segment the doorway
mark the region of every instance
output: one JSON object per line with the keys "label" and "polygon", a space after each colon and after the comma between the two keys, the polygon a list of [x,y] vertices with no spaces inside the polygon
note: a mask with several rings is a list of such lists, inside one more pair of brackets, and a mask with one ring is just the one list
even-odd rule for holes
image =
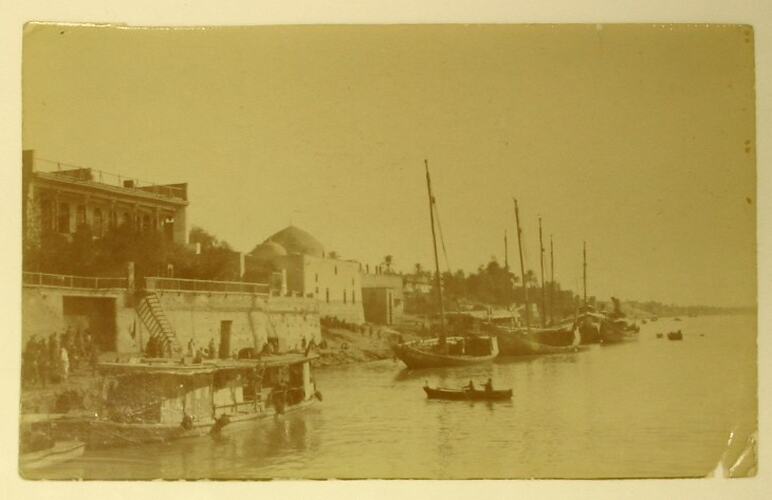
{"label": "doorway", "polygon": [[74,332],[80,331],[89,333],[101,352],[113,352],[117,351],[116,324],[116,298],[73,296],[63,296],[62,301],[64,322],[67,328]]}
{"label": "doorway", "polygon": [[226,359],[230,357],[231,349],[231,332],[232,320],[221,321],[220,332],[219,359]]}

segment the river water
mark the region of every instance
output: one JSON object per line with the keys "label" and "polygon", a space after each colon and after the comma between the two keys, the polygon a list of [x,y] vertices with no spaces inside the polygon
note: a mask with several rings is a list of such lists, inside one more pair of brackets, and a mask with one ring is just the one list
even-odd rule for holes
{"label": "river water", "polygon": [[[400,363],[389,360],[317,370],[314,376],[325,400],[301,412],[242,425],[219,437],[203,437],[158,444],[86,452],[82,458],[39,472],[42,477],[97,479],[210,478],[229,479],[300,478],[572,478],[675,477],[703,476],[717,467],[732,431],[740,444],[756,427],[756,317],[751,315],[668,319],[642,325],[639,342],[610,346],[592,346],[590,350],[573,354],[499,360],[492,364],[473,367],[409,372]],[[421,389],[424,382],[458,388],[472,379],[480,385],[490,376],[496,388],[512,387],[515,395],[510,403],[428,401]],[[685,339],[680,342],[657,338],[655,334],[681,328]],[[731,461],[740,451],[730,453]]]}

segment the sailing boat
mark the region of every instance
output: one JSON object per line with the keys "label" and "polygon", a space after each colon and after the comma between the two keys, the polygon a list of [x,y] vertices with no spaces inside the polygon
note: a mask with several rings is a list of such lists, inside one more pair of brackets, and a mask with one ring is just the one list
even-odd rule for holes
{"label": "sailing boat", "polygon": [[[497,336],[502,355],[525,355],[548,354],[570,352],[575,352],[579,350],[580,337],[574,329],[552,328],[530,329],[530,314],[527,288],[525,280],[524,261],[522,247],[522,232],[519,221],[518,201],[514,198],[514,208],[520,261],[521,279],[523,284],[525,311],[525,319],[526,325],[525,329],[519,328],[496,328]],[[568,343],[557,345],[552,345],[540,342],[539,337],[541,333],[551,333],[570,338]],[[541,218],[539,222],[540,230],[540,244],[542,256],[542,302],[543,306],[542,323],[544,323],[544,311],[543,258],[544,249],[541,240]]]}
{"label": "sailing boat", "polygon": [[605,315],[597,312],[593,306],[588,305],[587,294],[587,262],[586,241],[583,244],[583,306],[579,309],[579,313],[575,321],[574,329],[580,332],[582,339],[581,344],[596,344],[601,342],[601,333],[605,327],[604,324],[608,321]]}
{"label": "sailing boat", "polygon": [[419,368],[463,366],[491,361],[498,355],[499,351],[496,337],[482,335],[446,336],[445,325],[445,315],[434,219],[436,207],[435,199],[432,193],[430,177],[427,160],[425,160],[426,178],[429,201],[431,227],[436,274],[435,279],[435,285],[440,312],[439,336],[435,339],[429,339],[403,343],[394,346],[395,355],[410,368]]}

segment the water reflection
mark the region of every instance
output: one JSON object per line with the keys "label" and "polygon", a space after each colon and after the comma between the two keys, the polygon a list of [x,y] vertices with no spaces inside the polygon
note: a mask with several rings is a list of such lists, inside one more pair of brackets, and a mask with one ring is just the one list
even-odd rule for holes
{"label": "water reflection", "polygon": [[[703,476],[714,469],[726,447],[727,433],[734,429],[741,444],[756,427],[755,317],[695,318],[693,326],[687,320],[680,324],[685,334],[699,332],[679,343],[655,338],[656,329],[642,328],[639,342],[592,349],[578,353],[501,360],[491,364],[433,370],[408,370],[390,360],[318,370],[315,375],[325,401],[310,409],[233,428],[219,436],[209,436],[170,443],[88,452],[81,458],[45,472],[47,477],[122,478],[297,478],[398,477],[402,478],[541,477],[664,477]],[[504,402],[427,400],[422,384],[460,387],[472,380],[479,385],[491,377],[495,388],[513,388],[513,400]],[[742,449],[727,456],[730,461],[741,455]]]}

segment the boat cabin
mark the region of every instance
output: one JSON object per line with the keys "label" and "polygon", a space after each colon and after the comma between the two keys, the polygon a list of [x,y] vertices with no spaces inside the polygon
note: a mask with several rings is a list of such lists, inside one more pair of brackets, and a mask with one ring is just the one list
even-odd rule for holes
{"label": "boat cabin", "polygon": [[257,414],[272,410],[281,414],[284,409],[312,398],[316,391],[311,375],[310,362],[316,355],[284,354],[249,360],[206,360],[196,364],[175,363],[167,359],[144,359],[126,363],[103,363],[98,366],[105,377],[102,395],[103,408],[99,413],[100,418],[122,423],[177,425],[203,424],[216,421],[223,415],[233,416]]}

